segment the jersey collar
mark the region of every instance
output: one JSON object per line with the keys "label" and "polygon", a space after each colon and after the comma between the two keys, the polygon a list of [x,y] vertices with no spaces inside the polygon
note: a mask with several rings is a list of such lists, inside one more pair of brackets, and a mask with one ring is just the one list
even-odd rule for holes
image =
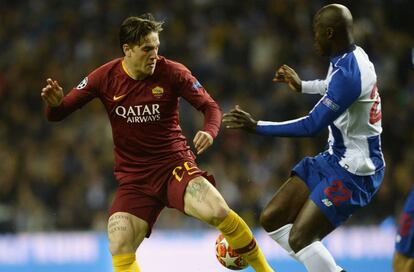
{"label": "jersey collar", "polygon": [[349,47],[344,50],[338,52],[333,56],[330,59],[330,60],[332,64],[336,64],[340,58],[341,59],[344,55],[344,54],[349,53],[355,50],[356,48],[356,46],[353,42]]}

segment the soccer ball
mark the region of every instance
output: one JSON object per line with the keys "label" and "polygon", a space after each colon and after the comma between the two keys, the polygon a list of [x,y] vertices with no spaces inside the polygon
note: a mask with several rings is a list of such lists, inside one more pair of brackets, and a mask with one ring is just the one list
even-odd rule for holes
{"label": "soccer ball", "polygon": [[248,265],[247,261],[240,255],[235,252],[233,248],[231,248],[226,240],[222,234],[220,234],[216,240],[215,245],[216,252],[216,256],[219,262],[224,266],[229,269],[234,270],[241,270],[247,267]]}

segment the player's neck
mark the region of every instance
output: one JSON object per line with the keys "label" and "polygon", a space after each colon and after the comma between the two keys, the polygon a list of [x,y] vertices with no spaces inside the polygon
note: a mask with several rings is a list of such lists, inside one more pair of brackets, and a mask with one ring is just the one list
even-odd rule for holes
{"label": "player's neck", "polygon": [[342,55],[346,53],[352,52],[356,47],[357,46],[353,43],[348,43],[344,44],[338,45],[334,47],[332,55],[329,57],[332,58]]}
{"label": "player's neck", "polygon": [[136,71],[128,60],[124,58],[122,61],[122,67],[125,73],[130,77],[135,80],[141,80],[147,77],[148,76],[144,74],[139,72],[140,71]]}

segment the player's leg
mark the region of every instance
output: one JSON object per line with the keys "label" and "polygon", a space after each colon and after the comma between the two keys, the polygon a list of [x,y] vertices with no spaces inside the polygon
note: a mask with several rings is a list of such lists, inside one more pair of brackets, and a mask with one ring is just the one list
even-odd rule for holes
{"label": "player's leg", "polygon": [[269,265],[257,244],[250,229],[243,219],[230,209],[221,195],[213,185],[201,175],[189,181],[184,196],[184,212],[189,215],[194,217],[215,227],[222,233],[228,242],[237,252],[243,256],[246,260],[256,271],[266,272],[274,270]]}
{"label": "player's leg", "polygon": [[138,181],[136,182],[126,183],[119,186],[115,195],[110,211],[110,216],[108,222],[108,230],[109,246],[112,257],[114,270],[116,272],[136,272],[140,271],[137,263],[135,254],[137,249],[145,237],[149,237],[153,225],[164,206],[158,199],[148,195],[146,183]]}
{"label": "player's leg", "polygon": [[[330,254],[321,243],[312,243],[320,240],[328,234],[333,228],[331,223],[310,199],[314,198],[318,200],[317,197],[324,194],[324,189],[330,185],[326,178],[336,173],[327,162],[324,155],[321,154],[315,157],[306,157],[293,168],[291,180],[284,185],[275,196],[266,208],[262,216],[262,224],[272,237],[296,259],[307,267],[308,271],[341,271],[336,266],[335,262]],[[303,249],[312,244],[307,250],[315,255],[315,262],[323,265],[318,267],[312,267],[309,260],[304,261],[304,254],[297,254]],[[290,202],[294,203],[290,208]],[[315,249],[320,251],[315,253]],[[283,212],[287,210],[290,212]]]}
{"label": "player's leg", "polygon": [[[333,230],[331,223],[326,218],[312,202],[308,200],[310,192],[307,185],[298,176],[292,176],[279,190],[264,210],[261,216],[261,224],[273,239],[286,250],[289,254],[307,267],[308,271],[341,271],[342,269],[338,267],[330,254],[322,244],[315,245],[320,252],[322,256],[315,259],[316,263],[319,264],[323,261],[322,266],[310,267],[309,260],[303,261],[304,257],[300,257],[295,253],[302,243],[311,244],[308,240],[313,242],[320,240]],[[317,227],[316,231],[312,228],[305,228],[303,237],[296,229],[302,224],[298,223],[306,219],[311,220],[310,224]],[[301,215],[304,211],[313,216],[307,217]],[[310,212],[311,207],[306,207],[311,204],[316,210]],[[326,270],[327,266],[330,270]]]}
{"label": "player's leg", "polygon": [[332,224],[315,204],[312,200],[308,200],[302,209],[292,227],[289,239],[289,245],[295,253],[295,255],[299,262],[303,263],[309,272],[318,272],[322,271],[329,272],[333,272],[342,271],[342,268],[339,267],[330,253],[320,241],[328,234],[336,228]]}
{"label": "player's leg", "polygon": [[[329,157],[325,156],[317,156],[314,162],[315,169],[319,169],[320,179],[313,188],[310,197],[298,215],[290,232],[289,243],[299,261],[304,264],[309,272],[317,272],[321,271],[332,272],[342,271],[330,253],[320,241],[333,230],[344,222],[358,209],[369,203],[378,189],[383,177],[384,171],[380,170],[371,176],[359,176],[351,174],[340,166],[334,157]],[[316,179],[314,179],[308,176],[307,184],[313,184]]]}
{"label": "player's leg", "polygon": [[[317,157],[307,157],[302,160],[293,168],[291,177],[288,181],[284,183],[265,208],[261,215],[261,223],[263,227],[268,233],[270,237],[274,240],[292,256],[296,259],[295,253],[291,248],[289,244],[290,230],[291,232],[292,225],[300,211],[308,199],[311,191],[315,188],[321,179],[321,173]],[[305,184],[304,180],[308,181]]]}
{"label": "player's leg", "polygon": [[274,240],[292,256],[295,258],[295,254],[290,247],[289,242],[289,237],[292,225],[303,206],[308,199],[310,193],[308,188],[305,183],[296,176],[292,176],[283,184],[263,210],[260,218],[260,222],[262,226],[268,233],[270,237]]}
{"label": "player's leg", "polygon": [[145,237],[148,231],[148,223],[145,221],[131,214],[123,212],[116,212],[109,217],[108,224],[108,229],[109,247],[113,260],[114,272],[136,272],[140,271],[136,261],[135,252]]}

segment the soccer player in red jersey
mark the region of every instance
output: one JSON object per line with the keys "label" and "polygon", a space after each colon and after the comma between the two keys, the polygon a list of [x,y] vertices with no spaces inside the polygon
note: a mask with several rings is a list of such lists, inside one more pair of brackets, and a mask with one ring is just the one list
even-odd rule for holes
{"label": "soccer player in red jersey", "polygon": [[164,206],[177,209],[184,213],[215,227],[223,234],[231,246],[236,249],[256,271],[273,271],[256,243],[251,231],[243,219],[230,209],[221,195],[214,186],[214,179],[198,168],[195,159],[180,128],[178,107],[181,96],[204,115],[204,128],[196,133],[193,142],[198,155],[210,147],[219,130],[222,110],[185,66],[158,55],[159,42],[159,33],[162,29],[162,22],[156,22],[150,13],[137,17],[129,17],[122,23],[119,36],[123,57],[111,61],[93,71],[65,96],[57,81],[49,78],[46,85],[41,92],[41,96],[47,105],[46,112],[47,119],[51,121],[59,121],[94,98],[99,98],[105,107],[112,127],[115,161],[114,173],[119,185],[111,207],[108,228],[109,245],[113,260],[113,267],[116,272],[133,271],[140,271],[135,258],[135,252],[145,237],[149,237],[152,227]]}

